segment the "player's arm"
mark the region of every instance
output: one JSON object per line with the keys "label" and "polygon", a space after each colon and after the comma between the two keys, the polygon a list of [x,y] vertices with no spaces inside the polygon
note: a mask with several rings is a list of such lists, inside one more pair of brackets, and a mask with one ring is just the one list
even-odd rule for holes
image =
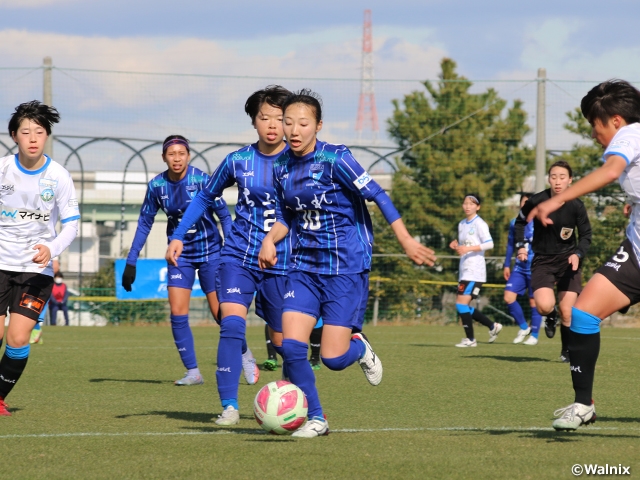
{"label": "player's arm", "polygon": [[214,200],[213,209],[220,222],[223,232],[224,238],[227,239],[231,231],[232,223],[232,218],[229,212],[228,207],[226,203],[222,197],[219,197]]}
{"label": "player's arm", "polygon": [[590,247],[592,239],[592,230],[586,209],[583,203],[580,203],[577,219],[577,225],[579,240],[576,250],[576,254],[580,259],[584,259],[586,256]]}
{"label": "player's arm", "polygon": [[528,217],[535,207],[534,200],[535,196],[528,199],[523,206],[515,220],[514,227],[514,239],[515,241],[514,246],[516,250],[517,259],[521,261],[527,261],[528,257],[528,251],[525,245],[526,242],[525,237],[525,229],[528,223]]}
{"label": "player's arm", "polygon": [[515,246],[515,220],[510,222],[506,249],[505,260],[503,266],[503,275],[506,281],[509,279],[511,272],[510,268],[513,254]]}

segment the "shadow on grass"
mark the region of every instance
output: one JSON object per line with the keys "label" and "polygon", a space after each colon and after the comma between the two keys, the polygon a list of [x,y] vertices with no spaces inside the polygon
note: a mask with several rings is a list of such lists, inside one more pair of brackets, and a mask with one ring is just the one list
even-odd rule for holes
{"label": "shadow on grass", "polygon": [[409,344],[409,346],[413,347],[417,347],[444,348],[449,348],[453,345],[445,344],[433,344],[426,343],[422,344]]}
{"label": "shadow on grass", "polygon": [[636,423],[640,422],[640,418],[636,417],[603,417],[599,415],[597,417],[597,421],[598,423],[603,422],[610,422],[631,423]]}
{"label": "shadow on grass", "polygon": [[217,416],[211,413],[177,411],[176,411],[150,411],[150,412],[135,414],[129,414],[119,415],[114,418],[125,419],[134,417],[157,416],[162,416],[168,419],[178,420],[199,423],[212,423]]}
{"label": "shadow on grass", "polygon": [[512,362],[517,363],[540,362],[556,362],[545,358],[536,357],[514,356],[485,355],[469,355],[462,358],[474,358],[472,359],[483,358],[504,361]]}
{"label": "shadow on grass", "polygon": [[94,383],[113,382],[134,383],[152,384],[156,384],[173,383],[173,381],[167,380],[159,380],[137,379],[123,379],[101,378],[95,378],[88,381]]}
{"label": "shadow on grass", "polygon": [[596,430],[591,430],[587,427],[575,432],[553,431],[524,431],[516,429],[510,430],[506,429],[494,430],[488,430],[481,432],[488,435],[495,436],[513,434],[518,434],[520,438],[528,438],[544,440],[548,443],[568,443],[596,437],[600,438],[613,439],[623,438],[632,439],[640,439],[640,435],[629,435],[627,434],[621,435],[613,433],[609,434],[605,433],[601,433]]}
{"label": "shadow on grass", "polygon": [[[246,428],[226,427],[182,427],[191,431],[199,431],[205,433],[219,433],[242,434],[263,436],[266,438],[262,441],[279,441],[277,437],[270,436],[267,432],[256,426],[258,428],[250,429]],[[255,441],[261,441],[256,439]]]}

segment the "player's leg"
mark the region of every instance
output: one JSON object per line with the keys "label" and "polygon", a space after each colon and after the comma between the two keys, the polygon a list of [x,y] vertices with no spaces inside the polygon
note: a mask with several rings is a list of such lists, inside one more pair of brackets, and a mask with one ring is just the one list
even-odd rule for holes
{"label": "player's leg", "polygon": [[473,323],[471,316],[471,310],[469,306],[472,298],[471,293],[475,282],[461,281],[458,286],[458,291],[456,299],[456,310],[461,320],[466,336],[466,338],[463,338],[460,343],[456,344],[456,347],[475,347],[477,344],[474,334]]}
{"label": "player's leg", "polygon": [[561,335],[561,349],[560,360],[565,363],[569,363],[570,355],[568,347],[569,343],[570,329],[572,313],[572,309],[578,297],[578,292],[562,291],[558,292],[559,307],[561,319],[560,331]]}
{"label": "player's leg", "polygon": [[40,314],[36,323],[31,333],[29,344],[43,344],[42,331],[42,326],[44,322],[45,317],[47,313],[49,303],[47,302],[43,310]]}
{"label": "player's leg", "polygon": [[538,342],[539,332],[542,322],[542,317],[538,311],[536,305],[535,300],[533,297],[533,292],[530,290],[529,302],[531,310],[531,333],[529,338],[523,343],[530,346],[537,345]]}
{"label": "player's leg", "polygon": [[525,292],[526,288],[525,280],[523,275],[519,270],[515,270],[511,275],[506,285],[504,293],[504,300],[507,305],[509,313],[514,319],[516,323],[520,328],[513,343],[517,344],[523,342],[525,338],[529,335],[531,331],[523,312],[522,308],[517,300],[517,296]]}
{"label": "player's leg", "polygon": [[173,385],[180,386],[184,386],[199,385],[205,383],[198,366],[195,349],[195,345],[192,331],[189,324],[189,306],[191,294],[191,289],[182,287],[172,286],[168,286],[168,294],[171,313],[170,317],[172,333],[176,347],[186,372],[183,378],[175,381]]}
{"label": "player's leg", "polygon": [[313,370],[319,370],[321,367],[320,354],[322,333],[323,329],[323,321],[321,317],[315,325],[310,337],[309,341],[310,343],[311,353],[309,361],[311,365]]}
{"label": "player's leg", "polygon": [[50,325],[53,326],[57,326],[57,314],[59,309],[57,305],[55,303],[47,302],[50,307]]}
{"label": "player's leg", "polygon": [[268,324],[265,323],[265,339],[268,357],[263,364],[263,368],[266,370],[275,371],[278,367],[277,357],[277,353],[272,343]]}
{"label": "player's leg", "polygon": [[[283,360],[283,367],[282,378],[287,380],[288,374],[284,360],[284,354],[282,344],[283,339],[282,326],[282,309],[285,293],[286,295],[286,275],[280,275],[263,273],[255,300],[256,310],[256,314],[267,323],[265,333],[268,337],[270,342],[269,344],[275,353],[279,354]],[[277,366],[277,359],[276,361],[274,371]],[[274,359],[278,358],[274,354]]]}
{"label": "player's leg", "polygon": [[[476,308],[470,306],[470,302],[469,307],[471,318],[485,326],[489,329],[489,337],[488,342],[493,343],[497,338],[503,327],[500,323],[492,321]],[[478,296],[482,285],[480,282],[474,282],[473,288],[467,287],[466,293],[471,294],[471,300],[475,300]]]}

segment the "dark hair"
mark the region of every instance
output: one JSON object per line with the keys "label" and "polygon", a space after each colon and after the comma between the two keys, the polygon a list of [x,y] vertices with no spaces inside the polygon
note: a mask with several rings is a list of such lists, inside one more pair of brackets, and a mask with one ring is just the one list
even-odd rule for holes
{"label": "dark hair", "polygon": [[185,136],[179,135],[171,135],[167,137],[163,140],[162,152],[163,156],[169,146],[177,144],[185,146],[186,150],[190,153],[189,140],[184,137]]}
{"label": "dark hair", "polygon": [[260,109],[265,102],[273,107],[281,109],[286,99],[292,93],[288,90],[280,85],[270,85],[262,89],[254,92],[247,100],[245,104],[245,113],[251,117],[252,123],[254,123]]}
{"label": "dark hair", "polygon": [[18,130],[23,120],[28,119],[39,125],[46,130],[48,136],[51,134],[52,125],[59,122],[60,116],[58,112],[55,108],[35,100],[29,102],[23,103],[17,106],[9,121],[8,128],[10,136]]}
{"label": "dark hair", "polygon": [[591,89],[583,98],[581,102],[581,109],[583,116],[593,125],[594,120],[599,119],[605,126],[613,115],[619,115],[629,124],[640,121],[640,92],[627,81],[617,79],[613,79],[602,83]]}
{"label": "dark hair", "polygon": [[316,93],[309,89],[303,89],[289,95],[286,99],[282,108],[284,113],[289,106],[297,103],[301,103],[306,105],[312,109],[315,115],[316,122],[319,123],[322,119],[322,100],[319,94]]}
{"label": "dark hair", "polygon": [[520,194],[520,203],[522,202],[523,198],[530,198],[535,194],[532,192],[519,192]]}
{"label": "dark hair", "polygon": [[468,197],[472,197],[472,201],[475,200],[475,202],[477,205],[481,205],[481,197],[476,193],[466,193],[464,199],[465,199]]}
{"label": "dark hair", "polygon": [[64,278],[62,272],[59,271],[54,274],[54,278],[57,277]]}
{"label": "dark hair", "polygon": [[572,173],[572,169],[569,163],[563,160],[558,160],[551,165],[548,170],[548,175],[550,175],[551,170],[556,167],[559,167],[564,168],[568,171],[570,179],[571,178],[573,177]]}

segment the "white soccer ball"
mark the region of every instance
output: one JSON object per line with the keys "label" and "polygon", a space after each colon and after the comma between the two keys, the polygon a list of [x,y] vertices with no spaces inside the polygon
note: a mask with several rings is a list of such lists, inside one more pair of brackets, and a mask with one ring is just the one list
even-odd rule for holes
{"label": "white soccer ball", "polygon": [[287,435],[298,429],[306,420],[308,405],[306,397],[302,391],[295,385],[283,379],[266,384],[257,394],[254,401],[254,415],[259,425],[265,430],[273,434]]}

